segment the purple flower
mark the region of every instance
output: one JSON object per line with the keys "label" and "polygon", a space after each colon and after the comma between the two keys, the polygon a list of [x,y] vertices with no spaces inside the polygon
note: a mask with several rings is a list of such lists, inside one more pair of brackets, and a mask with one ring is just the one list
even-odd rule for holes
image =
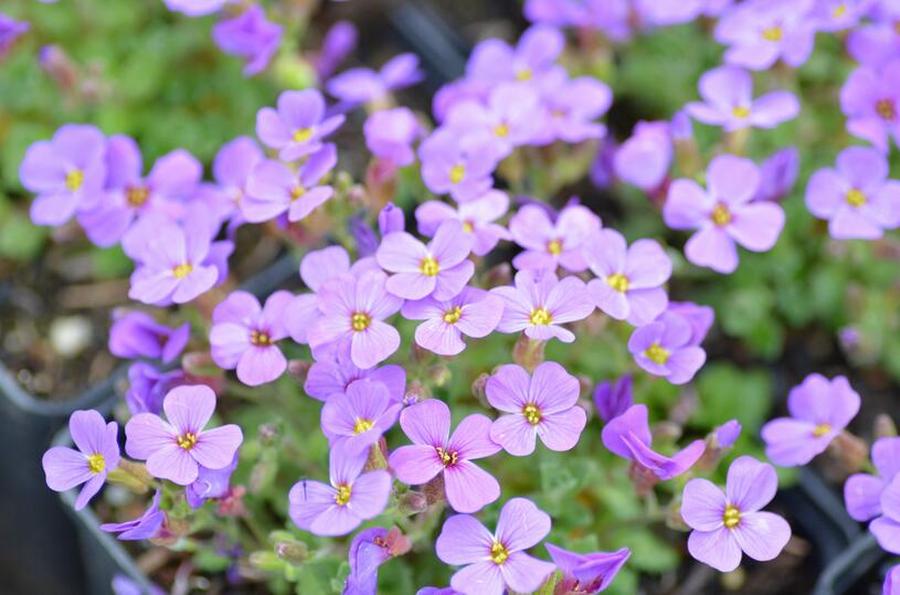
{"label": "purple flower", "polygon": [[320,287],[317,297],[318,310],[321,314],[308,332],[308,341],[314,351],[335,343],[345,348],[348,342],[350,357],[354,365],[362,369],[372,368],[395,352],[400,344],[400,334],[383,320],[398,312],[403,300],[385,291],[387,277],[381,271],[368,271],[358,276],[342,275],[327,282]]}
{"label": "purple flower", "polygon": [[524,368],[511,364],[503,365],[489,378],[485,389],[487,398],[491,406],[505,413],[493,422],[490,431],[491,438],[513,456],[528,456],[534,451],[537,436],[549,450],[566,451],[575,447],[586,424],[586,412],[581,407],[576,405],[580,391],[579,381],[556,362],[544,362],[535,369],[531,377]]}
{"label": "purple flower", "polygon": [[509,196],[500,190],[490,190],[480,197],[463,203],[455,208],[438,200],[427,201],[417,207],[415,214],[419,232],[423,235],[431,237],[445,220],[454,219],[460,221],[464,232],[473,234],[474,238],[472,252],[480,257],[489,253],[501,239],[508,240],[511,236],[505,228],[495,222],[507,213],[509,206]]}
{"label": "purple flower", "polygon": [[673,144],[669,122],[660,122],[639,122],[633,131],[632,136],[617,149],[613,158],[613,167],[617,177],[647,192],[651,192],[660,187],[666,178],[672,162],[673,154]]}
{"label": "purple flower", "polygon": [[336,130],[344,121],[344,115],[326,116],[324,99],[319,91],[313,88],[301,91],[288,90],[284,92],[278,97],[277,110],[269,107],[262,108],[257,114],[256,131],[260,139],[266,146],[279,151],[279,158],[283,161],[292,161],[319,151],[323,146],[323,139]]}
{"label": "purple flower", "polygon": [[493,183],[491,175],[498,163],[490,147],[480,142],[461,144],[454,130],[443,128],[430,135],[419,147],[419,156],[421,160],[421,175],[427,188],[437,194],[449,193],[457,202],[466,202],[483,196],[491,187]]}
{"label": "purple flower", "polygon": [[602,229],[591,236],[584,244],[583,254],[591,270],[598,278],[588,282],[587,289],[596,306],[609,316],[618,320],[627,320],[631,325],[639,326],[651,322],[666,309],[668,298],[663,285],[670,277],[672,268],[671,261],[660,244],[651,239],[639,239],[629,247],[621,234],[611,229]]}
{"label": "purple flower", "polygon": [[554,564],[532,557],[524,551],[540,542],[550,531],[552,519],[532,502],[524,498],[513,498],[504,505],[500,513],[495,533],[491,533],[475,517],[465,514],[454,515],[446,520],[435,544],[436,555],[445,563],[458,566],[466,565],[451,577],[452,588],[466,594],[493,595],[503,595],[505,587],[514,592],[529,593],[535,591],[555,569]]}
{"label": "purple flower", "polygon": [[597,384],[594,390],[593,399],[597,410],[602,420],[607,423],[625,412],[633,404],[632,387],[632,375],[625,375],[613,382],[605,382]]}
{"label": "purple flower", "polygon": [[364,132],[367,148],[377,157],[401,167],[415,162],[415,154],[411,144],[419,137],[422,132],[421,126],[412,111],[404,107],[397,108],[377,111],[369,116],[364,125]]}
{"label": "purple flower", "polygon": [[691,327],[691,337],[688,344],[695,345],[700,345],[703,341],[711,328],[715,318],[715,312],[711,307],[698,305],[691,302],[670,302],[666,311],[660,318],[667,319],[674,316],[681,317],[688,321]]}
{"label": "purple flower", "polygon": [[506,300],[503,315],[497,328],[500,332],[513,333],[523,331],[530,338],[536,340],[548,340],[554,337],[568,344],[575,340],[575,334],[559,325],[587,318],[595,308],[583,282],[574,276],[568,276],[559,281],[553,273],[546,273],[537,281],[530,271],[521,271],[515,275],[515,286],[506,286],[494,288],[490,291]]}
{"label": "purple flower", "polygon": [[900,476],[895,475],[894,479],[887,484],[880,496],[880,506],[882,515],[874,519],[869,526],[869,530],[875,537],[882,549],[894,554],[900,554]]}
{"label": "purple flower", "polygon": [[114,595],[166,595],[166,591],[151,583],[148,590],[138,583],[123,575],[116,575],[111,582],[111,587]]}
{"label": "purple flower", "polygon": [[24,21],[18,21],[0,12],[0,60],[5,56],[19,37],[29,30],[30,24]]}
{"label": "purple flower", "polygon": [[795,68],[806,62],[813,49],[815,33],[814,23],[807,15],[814,0],[799,0],[788,2],[781,0],[754,0],[737,4],[723,15],[715,30],[715,37],[717,41],[729,47],[724,57],[726,63],[744,67],[753,70],[766,70],[780,59],[790,66]]}
{"label": "purple flower", "polygon": [[138,311],[131,311],[118,314],[114,313],[114,321],[110,330],[109,343],[109,351],[117,357],[127,359],[143,358],[159,359],[164,363],[169,363],[179,356],[185,347],[190,337],[190,323],[185,323],[174,329],[158,323],[148,314]]}
{"label": "purple flower", "polygon": [[147,242],[142,251],[135,271],[132,275],[129,297],[147,304],[162,305],[173,303],[179,304],[188,302],[210,289],[218,281],[219,273],[215,265],[205,263],[210,251],[210,241],[207,233],[193,229],[188,230],[173,224],[157,227],[155,236]]}
{"label": "purple flower", "polygon": [[145,412],[159,414],[162,410],[162,405],[165,394],[175,386],[182,383],[186,378],[185,374],[180,368],[166,372],[161,371],[152,365],[144,362],[136,362],[129,367],[128,373],[129,387],[125,395],[125,401],[132,415]]}
{"label": "purple flower", "polygon": [[250,175],[255,166],[264,159],[264,154],[254,139],[242,135],[223,145],[217,153],[213,163],[213,176],[218,185],[217,191],[222,197],[222,202],[229,206],[228,214],[232,216],[240,212],[243,199],[247,192],[247,183]]}
{"label": "purple flower", "polygon": [[886,437],[878,440],[873,444],[871,456],[877,475],[862,473],[853,474],[846,480],[843,491],[845,505],[849,515],[857,521],[864,522],[872,519],[882,514],[880,501],[881,495],[885,488],[900,471],[900,437]]}
{"label": "purple flower", "polygon": [[452,508],[459,512],[474,512],[499,498],[500,486],[495,478],[471,461],[498,453],[501,447],[490,438],[491,421],[485,415],[475,414],[466,417],[458,425],[456,430],[450,435],[451,416],[449,407],[442,401],[435,399],[428,399],[405,408],[400,415],[400,426],[413,444],[396,449],[390,455],[389,464],[398,479],[407,484],[416,485],[425,484],[441,473],[443,477],[447,500]]}
{"label": "purple flower", "polygon": [[166,519],[165,513],[159,507],[160,491],[156,490],[150,505],[139,518],[121,523],[105,523],[100,525],[100,529],[106,532],[119,534],[117,539],[124,540],[143,540],[155,538],[160,532]]}
{"label": "purple flower", "polygon": [[786,91],[773,91],[753,100],[753,84],[751,76],[746,70],[732,66],[721,66],[705,73],[700,77],[699,90],[704,102],[692,102],[687,104],[686,111],[693,118],[703,123],[722,127],[728,132],[748,127],[773,128],[784,122],[796,118],[801,108],[795,95]]}
{"label": "purple flower", "polygon": [[564,71],[557,71],[549,76],[542,89],[542,100],[546,110],[543,129],[534,140],[535,144],[549,144],[558,140],[568,143],[577,143],[591,139],[602,138],[606,132],[605,126],[594,122],[608,110],[612,102],[612,92],[605,84],[592,77],[568,78]]}
{"label": "purple flower", "polygon": [[94,207],[103,196],[103,187],[107,173],[105,160],[106,140],[101,132],[95,126],[68,124],[59,128],[50,141],[38,141],[28,148],[19,169],[20,180],[26,189],[37,194],[30,211],[32,221],[39,225],[59,226],[68,221],[77,212],[82,212]]}
{"label": "purple flower", "polygon": [[344,102],[353,105],[365,103],[376,103],[384,101],[391,91],[401,89],[415,84],[422,80],[423,74],[419,68],[419,61],[416,55],[409,53],[405,53],[396,56],[384,64],[379,72],[363,67],[353,68],[340,73],[329,80],[326,86],[328,93]]}
{"label": "purple flower", "polygon": [[398,399],[393,399],[386,386],[380,382],[364,380],[351,382],[344,393],[334,393],[329,396],[321,412],[321,427],[332,446],[340,443],[347,453],[355,454],[368,448],[377,442],[382,435],[393,426],[397,419],[402,406]]}
{"label": "purple flower", "polygon": [[546,210],[535,205],[524,205],[510,220],[509,227],[513,240],[525,249],[513,259],[513,265],[519,270],[554,271],[559,265],[571,272],[579,272],[585,270],[588,266],[583,253],[583,247],[590,236],[601,228],[601,220],[583,205],[571,205],[564,208],[554,222],[550,218]]}
{"label": "purple flower", "polygon": [[809,374],[801,384],[791,389],[787,404],[790,417],[777,418],[766,423],[760,433],[766,445],[766,453],[769,459],[777,465],[786,467],[804,465],[826,449],[833,439],[839,435],[860,410],[860,396],[852,389],[845,376],[837,376],[831,381],[819,374]]}
{"label": "purple flower", "polygon": [[114,422],[106,423],[101,414],[93,410],[80,410],[72,413],[69,419],[69,432],[77,450],[66,447],[52,447],[43,455],[42,463],[48,487],[57,492],[63,492],[85,483],[75,502],[75,510],[81,510],[100,489],[106,480],[108,472],[116,468],[119,464],[120,454],[117,438],[118,424]]}
{"label": "purple flower", "polygon": [[164,0],[165,3],[169,10],[180,12],[188,16],[194,17],[206,15],[216,12],[233,0]]}
{"label": "purple flower", "polygon": [[287,361],[276,343],[288,336],[284,321],[284,313],[293,297],[288,291],[278,291],[269,296],[262,308],[256,297],[246,291],[234,291],[213,310],[209,339],[212,358],[218,366],[224,369],[235,369],[239,380],[250,386],[257,386],[277,379],[286,369]]}
{"label": "purple flower", "polygon": [[780,201],[792,191],[798,174],[799,166],[799,151],[794,147],[789,147],[774,153],[761,164],[760,168],[761,178],[759,187],[752,201]]}
{"label": "purple flower", "polygon": [[231,464],[235,454],[243,439],[240,427],[230,424],[204,431],[215,409],[217,395],[206,385],[178,386],[166,395],[163,406],[168,422],[151,413],[141,413],[132,417],[126,425],[126,452],[133,458],[145,460],[148,472],[155,477],[170,480],[180,485],[189,485],[197,479],[200,465],[212,469],[220,469]]}
{"label": "purple flower", "polygon": [[847,118],[846,128],[851,134],[870,142],[883,153],[887,153],[890,143],[889,138],[893,137],[895,143],[900,147],[900,59],[893,59],[885,64],[874,66],[860,66],[847,79],[841,90],[840,98],[841,108]]}
{"label": "purple flower", "polygon": [[213,27],[212,36],[215,42],[223,52],[237,56],[245,60],[244,75],[249,76],[257,74],[266,68],[271,58],[277,50],[281,41],[282,27],[267,20],[264,10],[258,5],[252,5],[237,16],[220,22]]}
{"label": "purple flower", "polygon": [[817,0],[809,16],[814,21],[816,29],[820,31],[834,32],[851,28],[856,26],[861,18],[869,11],[876,0]]}
{"label": "purple flower", "polygon": [[[104,198],[93,208],[79,214],[78,219],[91,241],[100,246],[110,246],[122,240],[126,253],[130,253],[128,242],[136,242],[134,236],[140,236],[139,223],[151,218],[174,222],[185,216],[185,202],[195,194],[202,176],[202,166],[196,158],[183,149],[178,149],[163,156],[157,160],[146,178],[142,177],[143,162],[140,150],[134,140],[124,135],[115,135],[108,140],[106,155],[107,174]],[[151,234],[155,236],[157,226],[155,222],[150,224]]]}
{"label": "purple flower", "polygon": [[324,402],[332,395],[345,393],[350,384],[358,380],[363,379],[383,384],[387,390],[392,401],[400,402],[404,396],[406,383],[406,371],[399,365],[390,365],[377,368],[361,369],[354,365],[348,354],[339,351],[333,360],[325,359],[314,362],[308,371],[304,387],[305,392],[311,397]]}
{"label": "purple flower", "polygon": [[295,222],[303,219],[333,196],[334,192],[333,187],[319,184],[322,179],[337,163],[337,152],[334,144],[326,144],[310,156],[297,173],[278,161],[264,160],[258,163],[251,172],[247,181],[247,194],[241,206],[245,218],[251,222],[260,222],[270,220],[286,212],[289,221]]}
{"label": "purple flower", "polygon": [[653,375],[663,377],[673,384],[683,384],[690,381],[706,360],[706,352],[693,341],[693,329],[689,320],[682,316],[672,313],[664,313],[659,319],[634,330],[628,342],[628,348],[641,368]]}
{"label": "purple flower", "polygon": [[356,47],[358,38],[358,31],[354,24],[348,21],[338,21],[331,26],[323,39],[320,51],[314,63],[315,68],[319,81],[323,81],[331,76],[334,71]]}
{"label": "purple flower", "polygon": [[431,296],[438,300],[449,300],[458,294],[474,274],[474,263],[468,259],[474,240],[471,234],[465,234],[460,223],[456,221],[447,221],[441,225],[427,246],[408,233],[401,231],[388,234],[383,238],[375,256],[378,264],[388,271],[395,273],[386,281],[385,288],[390,293],[403,299],[416,300]]}
{"label": "purple flower", "polygon": [[199,469],[197,479],[185,488],[185,497],[188,504],[193,508],[199,508],[206,500],[226,497],[230,490],[230,483],[231,477],[238,464],[238,454],[236,453],[230,465],[219,469],[209,469],[201,465]]}
{"label": "purple flower", "polygon": [[608,422],[603,429],[601,435],[604,446],[616,455],[632,461],[649,471],[661,480],[669,480],[682,474],[691,468],[703,454],[705,450],[705,441],[701,439],[696,440],[670,458],[651,449],[652,437],[649,425],[647,405],[637,404],[628,408],[625,412]]}
{"label": "purple flower", "polygon": [[714,158],[707,171],[707,191],[691,179],[677,179],[670,186],[663,212],[665,223],[673,229],[698,229],[686,243],[685,252],[688,260],[696,265],[708,267],[719,273],[729,274],[735,271],[739,262],[736,243],[754,252],[766,252],[774,246],[783,228],[785,216],[781,207],[773,202],[751,202],[760,185],[760,173],[756,165],[748,159],[725,154]]}
{"label": "purple flower", "polygon": [[341,595],[377,595],[377,577],[378,567],[390,559],[405,554],[411,547],[411,541],[396,528],[389,530],[379,527],[371,527],[358,533],[351,542],[348,555],[350,571]]}
{"label": "purple flower", "polygon": [[363,521],[373,518],[383,511],[389,499],[391,487],[391,478],[389,473],[381,469],[363,473],[368,453],[352,454],[341,448],[332,448],[330,454],[330,485],[311,480],[301,480],[292,487],[289,493],[289,514],[294,523],[300,528],[320,536],[338,536],[348,534]]}
{"label": "purple flower", "polygon": [[377,219],[379,232],[383,237],[390,233],[401,231],[405,230],[405,216],[403,210],[389,201],[379,212]]}
{"label": "purple flower", "polygon": [[468,79],[483,81],[491,85],[504,81],[512,81],[541,83],[547,75],[560,69],[556,63],[565,46],[565,38],[561,32],[551,27],[540,25],[536,25],[531,27],[522,34],[515,49],[500,39],[488,39],[477,44],[472,53],[467,64],[466,75]]}
{"label": "purple flower", "polygon": [[596,552],[584,554],[569,551],[546,542],[545,548],[556,566],[562,573],[562,581],[557,584],[557,589],[564,593],[572,592],[579,593],[596,593],[604,591],[611,583],[629,558],[631,553],[628,548],[622,548],[614,552]]}
{"label": "purple flower", "polygon": [[717,448],[723,449],[732,447],[740,436],[742,429],[740,422],[736,419],[732,419],[717,427],[714,431],[715,444]]}
{"label": "purple flower", "polygon": [[894,566],[887,572],[883,586],[883,590],[882,595],[897,595],[897,588],[900,587],[900,564]]}
{"label": "purple flower", "polygon": [[894,28],[893,23],[889,21],[857,27],[850,31],[846,41],[847,51],[854,60],[868,67],[881,67],[897,57],[900,50],[900,37]]}
{"label": "purple flower", "polygon": [[778,483],[775,468],[748,456],[741,456],[732,463],[728,471],[725,492],[706,479],[693,478],[685,486],[682,500],[681,515],[686,524],[693,529],[688,540],[688,550],[694,558],[722,572],[730,572],[738,567],[743,553],[756,561],[769,561],[778,556],[791,537],[791,528],[783,518],[775,514],[760,511],[775,495]]}
{"label": "purple flower", "polygon": [[889,173],[888,160],[878,150],[865,147],[849,147],[838,155],[835,169],[825,168],[814,173],[809,180],[806,192],[806,206],[814,216],[829,220],[829,234],[836,239],[876,239],[882,237],[884,229],[892,229],[900,226],[900,182],[887,179]]}
{"label": "purple flower", "polygon": [[446,356],[459,355],[466,347],[461,335],[477,338],[485,337],[496,328],[502,316],[504,305],[504,299],[480,289],[465,287],[459,294],[447,300],[440,300],[430,297],[421,300],[404,302],[401,312],[402,316],[411,320],[426,320],[415,330],[415,340],[418,345],[437,354]]}

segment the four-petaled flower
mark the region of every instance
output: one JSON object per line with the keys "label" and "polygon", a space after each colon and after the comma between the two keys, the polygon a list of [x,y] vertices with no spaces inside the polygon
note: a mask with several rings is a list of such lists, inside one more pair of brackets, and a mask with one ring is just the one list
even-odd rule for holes
{"label": "four-petaled flower", "polygon": [[568,276],[559,281],[553,273],[546,273],[538,279],[529,271],[521,271],[514,277],[515,286],[504,286],[495,288],[490,291],[503,298],[505,302],[503,315],[497,328],[500,332],[513,333],[522,331],[530,338],[536,340],[548,340],[552,338],[568,343],[575,341],[575,334],[559,325],[586,318],[594,309],[584,283],[576,277]]}
{"label": "four-petaled flower", "polygon": [[282,92],[277,101],[277,110],[269,107],[262,108],[257,114],[256,129],[258,137],[267,146],[279,151],[279,158],[284,161],[293,161],[316,152],[323,147],[323,139],[336,130],[344,121],[344,115],[325,116],[325,102],[320,92],[314,88],[300,91],[291,90]]}
{"label": "four-petaled flower", "polygon": [[401,314],[408,319],[425,321],[416,328],[415,337],[416,343],[422,347],[440,355],[450,356],[460,354],[465,348],[465,343],[462,339],[462,335],[477,338],[485,337],[496,328],[502,316],[505,302],[499,297],[481,289],[466,287],[456,296],[451,299],[440,301],[430,297],[417,301],[406,301],[401,310]]}
{"label": "four-petaled flower", "polygon": [[571,272],[580,272],[588,267],[582,249],[587,239],[601,227],[601,220],[586,207],[579,205],[567,206],[561,211],[555,221],[551,221],[550,216],[544,208],[536,205],[525,205],[510,220],[509,227],[513,240],[525,250],[513,258],[513,265],[519,270],[545,271],[554,272],[559,265]]}

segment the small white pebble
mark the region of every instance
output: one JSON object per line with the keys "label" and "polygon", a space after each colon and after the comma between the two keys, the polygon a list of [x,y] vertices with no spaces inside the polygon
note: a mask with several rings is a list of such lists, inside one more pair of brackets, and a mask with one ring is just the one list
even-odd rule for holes
{"label": "small white pebble", "polygon": [[73,357],[79,354],[91,343],[93,332],[90,322],[84,316],[68,316],[55,319],[50,326],[49,337],[53,349],[60,355],[64,357]]}

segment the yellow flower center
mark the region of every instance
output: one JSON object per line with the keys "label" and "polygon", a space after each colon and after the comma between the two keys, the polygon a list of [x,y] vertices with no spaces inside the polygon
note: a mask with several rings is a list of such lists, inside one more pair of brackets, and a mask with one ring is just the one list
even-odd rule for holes
{"label": "yellow flower center", "polygon": [[653,362],[659,365],[664,365],[668,360],[671,355],[669,351],[657,343],[653,343],[644,351],[644,355]]}
{"label": "yellow flower center", "polygon": [[192,265],[188,263],[178,264],[172,271],[173,275],[176,279],[183,279],[191,273],[193,269]]}
{"label": "yellow flower center", "polygon": [[722,203],[718,203],[714,208],[711,217],[712,221],[718,226],[724,226],[729,224],[732,220],[732,216],[727,206]]}
{"label": "yellow flower center", "polygon": [[267,332],[263,331],[256,330],[252,330],[250,334],[250,340],[251,344],[258,346],[268,346],[272,344],[272,340],[270,336]]}
{"label": "yellow flower center", "polygon": [[883,119],[887,121],[894,121],[897,115],[895,105],[892,99],[881,99],[876,102],[875,109],[878,115]]}
{"label": "yellow flower center", "polygon": [[472,233],[474,230],[474,223],[468,220],[463,222],[462,227],[463,231],[467,233]]}
{"label": "yellow flower center", "polygon": [[621,293],[624,293],[628,291],[630,283],[628,278],[624,274],[618,273],[614,273],[606,278],[607,284],[615,290]]}
{"label": "yellow flower center", "polygon": [[516,79],[520,81],[528,81],[532,79],[533,73],[531,69],[526,67],[521,69],[516,72]]}
{"label": "yellow flower center", "polygon": [[365,432],[371,429],[374,425],[373,421],[366,419],[360,418],[356,418],[354,425],[354,434],[360,434]]}
{"label": "yellow flower center", "polygon": [[548,242],[546,247],[548,252],[553,255],[558,255],[562,252],[563,248],[562,240],[558,239],[555,239]]}
{"label": "yellow flower center", "polygon": [[74,192],[81,188],[84,180],[84,174],[82,170],[78,169],[73,169],[66,174],[65,185],[68,190]]}
{"label": "yellow flower center", "polygon": [[452,184],[458,184],[462,182],[465,177],[466,171],[465,165],[458,164],[453,166],[450,170],[449,175],[450,180]]}
{"label": "yellow flower center", "polygon": [[735,106],[732,110],[733,116],[742,119],[747,118],[750,114],[750,108],[743,106]]}
{"label": "yellow flower center", "polygon": [[762,38],[767,41],[776,42],[781,41],[783,37],[783,32],[782,28],[778,25],[774,25],[764,29],[761,34]]}
{"label": "yellow flower center", "polygon": [[428,257],[423,258],[420,264],[420,269],[421,273],[427,276],[432,277],[437,276],[440,270],[439,264],[437,260],[431,256],[426,256]]}
{"label": "yellow flower center", "polygon": [[91,472],[95,474],[101,473],[105,468],[105,460],[104,455],[97,453],[90,455],[87,459],[88,467]]}
{"label": "yellow flower center", "polygon": [[726,528],[733,529],[739,525],[741,517],[740,511],[734,505],[727,505],[723,514],[723,523]]}
{"label": "yellow flower center", "polygon": [[308,127],[306,128],[301,128],[295,131],[292,136],[292,140],[297,143],[303,143],[307,141],[312,137],[313,133],[313,129]]}
{"label": "yellow flower center", "polygon": [[498,565],[503,565],[509,557],[509,551],[503,544],[495,540],[491,547],[491,560]]}
{"label": "yellow flower center", "polygon": [[371,322],[371,317],[367,313],[361,312],[357,312],[352,315],[351,320],[351,326],[353,330],[357,332],[361,332],[365,330],[370,326]]}
{"label": "yellow flower center", "polygon": [[545,308],[541,307],[532,310],[530,317],[530,321],[532,325],[549,325],[552,320],[552,316]]}
{"label": "yellow flower center", "polygon": [[443,316],[443,320],[448,324],[455,324],[461,317],[461,306],[456,306],[451,309],[445,312]]}
{"label": "yellow flower center", "polygon": [[291,200],[292,202],[302,197],[306,193],[306,189],[302,185],[298,184],[291,188],[290,193]]}
{"label": "yellow flower center", "polygon": [[832,17],[836,19],[844,16],[847,12],[847,8],[846,4],[842,3],[833,9],[832,13]]}
{"label": "yellow flower center", "polygon": [[846,203],[854,207],[861,207],[867,203],[867,198],[865,194],[861,191],[855,188],[850,190],[846,193],[845,198]]}
{"label": "yellow flower center", "polygon": [[445,467],[452,466],[458,463],[459,456],[457,451],[448,451],[442,447],[435,447],[436,452],[441,462]]}
{"label": "yellow flower center", "polygon": [[508,125],[504,123],[499,123],[494,129],[494,134],[498,137],[504,138],[508,136],[510,131]]}
{"label": "yellow flower center", "polygon": [[128,187],[125,194],[128,205],[136,208],[144,205],[147,201],[149,197],[149,191],[146,187],[140,186]]}
{"label": "yellow flower center", "polygon": [[542,415],[540,410],[534,403],[529,403],[522,408],[522,413],[528,423],[534,426],[539,424],[542,419]]}
{"label": "yellow flower center", "polygon": [[195,433],[190,432],[186,432],[176,438],[176,442],[179,447],[183,449],[188,451],[192,449],[197,443],[198,438]]}
{"label": "yellow flower center", "polygon": [[827,435],[832,429],[831,425],[827,423],[821,423],[816,425],[813,431],[813,436],[818,438]]}
{"label": "yellow flower center", "polygon": [[339,506],[345,506],[349,501],[351,497],[351,486],[348,484],[342,484],[337,487],[337,492],[334,497],[335,503]]}

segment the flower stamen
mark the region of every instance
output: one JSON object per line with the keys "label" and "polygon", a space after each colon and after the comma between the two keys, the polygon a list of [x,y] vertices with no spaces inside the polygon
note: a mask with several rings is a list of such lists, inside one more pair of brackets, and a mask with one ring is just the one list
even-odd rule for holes
{"label": "flower stamen", "polygon": [[552,316],[547,309],[543,307],[532,309],[530,316],[530,323],[537,326],[548,325],[552,322]]}
{"label": "flower stamen", "polygon": [[420,264],[420,271],[425,275],[431,277],[437,276],[440,271],[440,267],[438,262],[433,256],[427,256],[423,258]]}
{"label": "flower stamen", "polygon": [[671,354],[669,350],[666,349],[656,342],[653,342],[644,352],[645,357],[658,365],[662,365],[666,364]]}
{"label": "flower stamen", "polygon": [[65,186],[69,191],[74,192],[80,189],[84,181],[84,172],[79,169],[73,169],[66,173]]}
{"label": "flower stamen", "polygon": [[339,506],[343,506],[347,505],[350,500],[351,496],[351,486],[348,484],[340,484],[337,488],[337,492],[334,497],[335,503]]}
{"label": "flower stamen", "polygon": [[193,265],[188,263],[184,263],[176,266],[172,269],[173,276],[177,279],[182,279],[189,275],[193,270]]}
{"label": "flower stamen", "polygon": [[96,453],[91,455],[87,459],[88,467],[91,473],[98,474],[104,471],[106,465],[104,456],[100,453]]}
{"label": "flower stamen", "polygon": [[445,323],[450,324],[454,324],[460,320],[462,312],[460,306],[454,306],[453,308],[445,312],[443,319]]}
{"label": "flower stamen", "polygon": [[492,545],[490,551],[491,561],[497,565],[501,565],[505,563],[509,557],[509,551],[503,544],[495,540]]}
{"label": "flower stamen", "polygon": [[359,332],[365,331],[371,325],[371,316],[363,312],[357,312],[352,314],[351,319],[351,326],[354,331]]}
{"label": "flower stamen", "polygon": [[535,403],[528,403],[522,408],[522,413],[528,423],[534,426],[538,425],[542,419],[542,413]]}
{"label": "flower stamen", "polygon": [[723,523],[726,528],[733,529],[740,524],[741,514],[738,508],[733,505],[727,505],[723,514]]}
{"label": "flower stamen", "polygon": [[630,283],[628,277],[621,273],[615,273],[606,277],[606,283],[617,292],[624,293],[628,291]]}
{"label": "flower stamen", "polygon": [[198,440],[197,435],[192,432],[187,432],[183,434],[176,437],[176,442],[179,447],[187,451],[191,450],[197,443]]}

